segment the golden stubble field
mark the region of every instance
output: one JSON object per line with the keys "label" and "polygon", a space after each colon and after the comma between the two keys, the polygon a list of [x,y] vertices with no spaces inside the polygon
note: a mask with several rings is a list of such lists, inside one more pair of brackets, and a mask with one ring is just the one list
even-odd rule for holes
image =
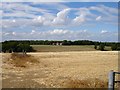
{"label": "golden stubble field", "polygon": [[108,80],[108,74],[110,70],[114,70],[117,71],[118,69],[118,52],[116,51],[78,51],[74,52],[50,52],[28,53],[28,55],[33,56],[31,57],[38,61],[37,63],[29,62],[29,60],[26,60],[26,64],[27,66],[20,67],[16,67],[14,63],[15,62],[12,62],[11,54],[2,54],[2,59],[3,63],[2,68],[2,84],[3,88],[95,88],[107,88]]}

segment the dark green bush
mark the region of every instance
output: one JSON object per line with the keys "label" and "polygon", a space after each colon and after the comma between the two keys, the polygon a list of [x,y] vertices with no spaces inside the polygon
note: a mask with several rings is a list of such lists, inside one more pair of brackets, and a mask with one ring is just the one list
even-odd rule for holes
{"label": "dark green bush", "polygon": [[113,44],[111,47],[112,50],[117,50],[118,47],[117,44]]}
{"label": "dark green bush", "polygon": [[99,50],[104,51],[105,45],[104,44],[100,44],[99,46]]}

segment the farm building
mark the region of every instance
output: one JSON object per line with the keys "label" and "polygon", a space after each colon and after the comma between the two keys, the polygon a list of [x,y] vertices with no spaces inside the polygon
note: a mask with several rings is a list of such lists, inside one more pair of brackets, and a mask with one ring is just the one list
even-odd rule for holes
{"label": "farm building", "polygon": [[61,45],[63,44],[58,42],[56,43],[52,43],[52,45]]}

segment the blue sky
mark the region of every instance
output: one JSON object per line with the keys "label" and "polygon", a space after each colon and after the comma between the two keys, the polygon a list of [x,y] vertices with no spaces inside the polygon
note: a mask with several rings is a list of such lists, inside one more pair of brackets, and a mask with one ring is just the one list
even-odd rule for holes
{"label": "blue sky", "polygon": [[64,39],[71,40],[80,40],[87,39],[85,40],[104,41],[117,41],[118,37],[118,3],[116,2],[53,2],[8,2],[10,3],[5,2],[1,3],[2,7],[0,9],[0,14],[2,14],[2,19],[1,17],[2,25],[2,33],[1,31],[3,41],[6,40],[56,40],[66,40]]}

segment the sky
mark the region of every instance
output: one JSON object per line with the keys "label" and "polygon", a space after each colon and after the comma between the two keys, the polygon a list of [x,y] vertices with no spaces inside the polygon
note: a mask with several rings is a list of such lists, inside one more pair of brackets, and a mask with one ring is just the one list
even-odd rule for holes
{"label": "sky", "polygon": [[0,32],[3,41],[8,40],[82,40],[103,41],[117,41],[118,39],[118,3],[116,2],[4,2],[0,3],[0,14],[0,21],[2,32]]}

